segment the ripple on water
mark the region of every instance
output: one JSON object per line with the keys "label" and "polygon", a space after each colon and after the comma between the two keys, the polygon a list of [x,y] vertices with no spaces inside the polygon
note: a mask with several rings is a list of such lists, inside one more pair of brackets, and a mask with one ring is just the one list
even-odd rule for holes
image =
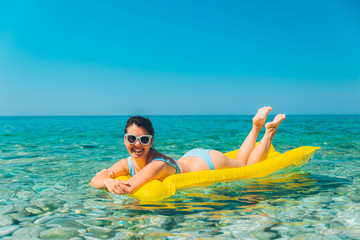
{"label": "ripple on water", "polygon": [[8,204],[6,205],[0,205],[0,215],[5,215],[9,213],[11,213],[15,211],[15,208],[13,204]]}
{"label": "ripple on water", "polygon": [[2,237],[8,235],[12,233],[20,227],[21,226],[15,225],[10,225],[8,226],[0,227],[0,237]]}
{"label": "ripple on water", "polygon": [[75,237],[79,237],[80,235],[77,229],[73,228],[59,227],[55,228],[51,228],[40,232],[40,238],[45,239],[69,239]]}
{"label": "ripple on water", "polygon": [[41,232],[45,230],[45,227],[32,226],[30,227],[26,227],[20,228],[13,233],[12,236],[16,238],[23,239],[38,239],[39,236]]}
{"label": "ripple on water", "polygon": [[9,226],[7,225],[12,225],[14,221],[13,220],[10,216],[4,215],[0,215],[0,227]]}

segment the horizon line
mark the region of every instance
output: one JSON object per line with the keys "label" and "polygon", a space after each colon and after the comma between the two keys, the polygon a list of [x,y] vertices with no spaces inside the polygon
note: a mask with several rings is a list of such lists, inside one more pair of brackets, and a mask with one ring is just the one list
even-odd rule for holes
{"label": "horizon line", "polygon": [[[138,116],[136,115],[143,116],[164,117],[169,117],[188,116],[244,116],[255,115],[253,114],[177,114],[179,115],[173,114],[104,114],[106,115],[98,114],[99,115],[95,114],[91,115],[0,115],[0,118],[13,117],[121,117]],[[326,116],[335,115],[339,116],[344,115],[360,115],[360,113],[296,113],[294,114],[285,114],[288,116],[300,115],[304,116],[308,115],[309,116]],[[271,113],[268,115],[276,115]]]}

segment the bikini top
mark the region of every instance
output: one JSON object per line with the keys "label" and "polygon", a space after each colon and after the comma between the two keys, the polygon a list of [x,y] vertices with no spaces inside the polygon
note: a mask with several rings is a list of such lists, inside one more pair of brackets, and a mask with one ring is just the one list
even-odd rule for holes
{"label": "bikini top", "polygon": [[[175,159],[175,164],[170,161],[170,160],[162,158],[155,158],[153,159],[152,159],[150,163],[154,161],[162,161],[168,164],[176,169],[176,173],[174,174],[178,174],[180,171],[179,165],[177,163]],[[133,176],[135,175],[135,170],[133,164],[131,160],[131,156],[129,156],[127,160],[128,160],[129,170],[130,175]]]}

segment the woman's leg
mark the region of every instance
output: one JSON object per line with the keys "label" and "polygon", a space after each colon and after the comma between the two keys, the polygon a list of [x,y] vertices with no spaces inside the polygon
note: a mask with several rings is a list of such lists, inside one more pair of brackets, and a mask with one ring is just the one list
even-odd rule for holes
{"label": "woman's leg", "polygon": [[259,162],[267,158],[271,144],[277,130],[277,129],[282,121],[286,118],[285,114],[278,114],[274,119],[272,122],[269,122],[265,124],[266,131],[263,137],[259,143],[256,147],[251,153],[249,157],[246,165],[251,165]]}
{"label": "woman's leg", "polygon": [[247,137],[241,146],[237,154],[236,159],[236,160],[240,162],[242,166],[246,166],[250,155],[253,150],[254,150],[256,142],[258,135],[264,124],[268,115],[268,113],[273,109],[269,106],[261,108],[260,108],[255,116],[254,115],[253,121],[253,125],[251,130]]}

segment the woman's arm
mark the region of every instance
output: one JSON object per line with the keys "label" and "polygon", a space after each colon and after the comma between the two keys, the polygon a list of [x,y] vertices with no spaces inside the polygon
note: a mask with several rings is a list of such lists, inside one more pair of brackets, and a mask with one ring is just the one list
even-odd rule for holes
{"label": "woman's arm", "polygon": [[124,189],[125,193],[133,193],[137,191],[140,187],[144,185],[148,182],[152,180],[162,180],[166,178],[168,176],[175,174],[176,170],[175,168],[166,163],[162,161],[153,161],[147,165],[139,172],[124,183],[126,183],[129,185],[124,185]]}
{"label": "woman's arm", "polygon": [[117,176],[122,175],[126,175],[128,174],[127,167],[128,169],[127,159],[123,159],[118,162],[108,169],[104,169],[102,170],[93,177],[90,183],[90,187],[91,186],[98,189],[109,189],[107,190],[114,193],[121,192],[125,192],[122,190],[124,183],[124,181],[113,179]]}

